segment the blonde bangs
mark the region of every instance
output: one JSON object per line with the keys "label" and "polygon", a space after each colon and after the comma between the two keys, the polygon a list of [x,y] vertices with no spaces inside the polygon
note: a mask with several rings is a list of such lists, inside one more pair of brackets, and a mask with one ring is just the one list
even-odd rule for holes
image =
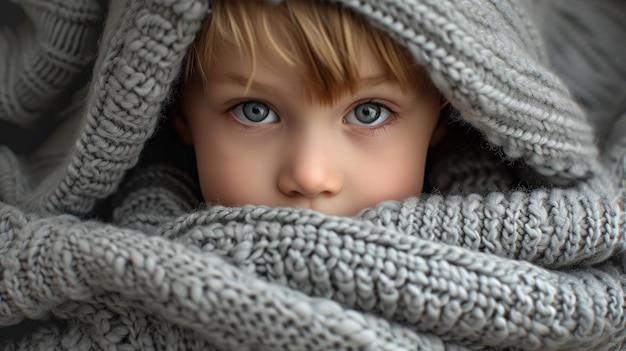
{"label": "blonde bangs", "polygon": [[359,84],[359,52],[364,44],[369,47],[390,81],[398,84],[405,90],[419,86],[424,79],[424,73],[412,60],[407,51],[384,34],[367,23],[360,17],[338,5],[304,0],[288,0],[278,4],[272,4],[266,1],[238,0],[216,0],[211,2],[212,10],[199,36],[189,49],[185,81],[205,80],[205,73],[215,62],[216,52],[229,45],[237,47],[240,53],[249,55],[251,63],[251,75],[248,81],[248,86],[253,82],[257,60],[262,50],[267,50],[263,45],[269,45],[287,64],[298,67],[307,83],[306,95],[323,103],[331,103],[347,92],[354,92]]}

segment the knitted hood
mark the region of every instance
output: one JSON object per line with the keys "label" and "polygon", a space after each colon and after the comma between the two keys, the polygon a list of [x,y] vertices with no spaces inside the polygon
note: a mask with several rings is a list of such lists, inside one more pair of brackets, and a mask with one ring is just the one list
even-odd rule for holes
{"label": "knitted hood", "polygon": [[[197,203],[195,184],[189,173],[173,164],[150,163],[168,144],[159,144],[167,105],[173,101],[187,51],[210,11],[210,0],[15,0],[26,20],[19,27],[0,27],[0,350],[20,349],[363,350],[623,350],[626,338],[624,239],[626,224],[623,207],[626,167],[625,118],[602,118],[616,123],[604,128],[610,135],[601,151],[596,146],[595,121],[589,121],[564,84],[549,68],[548,54],[529,14],[538,9],[528,0],[332,0],[347,7],[405,47],[452,105],[452,123],[462,133],[448,136],[441,147],[459,137],[472,143],[433,164],[433,192],[397,201],[386,201],[350,217],[332,216],[306,209],[292,208],[202,206]],[[550,10],[565,22],[587,13],[562,14],[556,5]],[[624,9],[622,0],[611,6]],[[27,143],[10,142],[16,136]]]}
{"label": "knitted hood", "polygon": [[[40,28],[40,42],[50,46],[55,54],[40,53],[41,48],[31,47],[11,56],[4,74],[19,93],[3,91],[2,113],[23,125],[39,123],[48,118],[63,119],[58,127],[32,143],[34,151],[18,160],[11,156],[2,158],[12,172],[12,182],[5,183],[12,202],[26,205],[30,208],[85,214],[99,201],[115,192],[123,175],[136,164],[145,143],[153,134],[162,114],[161,106],[166,102],[181,68],[187,47],[200,27],[209,5],[206,1],[149,2],[135,1],[127,3],[112,1],[106,17],[104,35],[100,38],[91,80],[87,89],[68,96],[93,51],[99,27],[99,8],[96,3],[68,5],[68,12],[54,22],[42,21],[52,10],[36,3],[24,6],[34,23],[44,23],[51,28]],[[494,153],[506,161],[518,161],[541,176],[545,184],[565,184],[589,177],[598,167],[598,156],[593,133],[582,112],[559,79],[545,68],[547,63],[540,39],[520,2],[442,1],[420,1],[392,2],[370,0],[359,2],[341,2],[407,47],[418,63],[426,68],[435,84],[458,112],[458,118],[480,132]],[[53,117],[44,115],[49,103],[60,98],[69,105],[57,107]],[[41,73],[43,81],[31,82],[31,67]],[[18,38],[8,37],[6,48],[21,46]],[[67,60],[57,60],[54,55],[67,55]],[[41,94],[46,94],[46,99],[31,100]]]}

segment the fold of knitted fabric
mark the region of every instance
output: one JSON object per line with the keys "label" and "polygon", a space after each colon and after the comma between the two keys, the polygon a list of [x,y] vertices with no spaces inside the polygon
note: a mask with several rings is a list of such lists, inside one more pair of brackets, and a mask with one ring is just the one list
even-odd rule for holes
{"label": "fold of knitted fabric", "polygon": [[[432,159],[431,191],[402,201],[387,201],[345,218],[302,209],[249,206],[237,208],[200,204],[196,182],[190,170],[182,166],[180,151],[163,138],[164,107],[177,96],[176,85],[189,47],[210,12],[210,0],[64,1],[32,1],[19,2],[28,20],[20,27],[0,27],[0,120],[27,135],[37,135],[24,150],[4,142],[0,132],[0,349],[61,349],[370,350],[620,350],[626,341],[624,241],[626,178],[625,105],[616,98],[615,106],[598,107],[598,92],[577,88],[555,45],[566,36],[557,29],[618,18],[604,14],[611,1],[578,9],[529,1],[437,0],[332,0],[358,14],[406,48],[451,104],[453,128]],[[609,37],[620,37],[623,25],[594,26]],[[560,20],[549,24],[550,13]]]}
{"label": "fold of knitted fabric", "polygon": [[[586,268],[548,270],[524,261],[513,260],[407,234],[365,221],[323,216],[315,212],[289,209],[245,208],[237,212],[221,207],[199,212],[165,224],[164,238],[91,222],[82,222],[73,217],[35,218],[4,205],[1,226],[13,228],[3,234],[2,265],[5,278],[0,285],[3,308],[3,324],[13,324],[25,318],[54,318],[90,327],[87,337],[101,345],[137,345],[146,334],[127,322],[117,322],[119,330],[88,320],[95,313],[121,317],[119,308],[149,325],[167,323],[183,329],[177,337],[223,349],[342,349],[411,350],[512,348],[528,350],[545,349],[608,349],[621,347],[624,335],[623,286],[624,265],[617,259]],[[115,340],[108,333],[120,333]],[[164,345],[156,338],[155,345]]]}

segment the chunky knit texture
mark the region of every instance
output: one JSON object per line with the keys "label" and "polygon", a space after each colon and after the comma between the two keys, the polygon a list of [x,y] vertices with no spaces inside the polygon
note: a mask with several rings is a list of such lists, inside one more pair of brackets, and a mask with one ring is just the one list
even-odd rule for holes
{"label": "chunky knit texture", "polygon": [[77,73],[91,61],[95,45],[94,38],[98,30],[98,25],[101,21],[101,9],[97,2],[87,1],[77,1],[69,2],[58,0],[54,1],[34,1],[24,2],[22,8],[32,22],[25,22],[13,31],[3,29],[0,33],[0,46],[4,64],[0,72],[0,79],[3,83],[0,87],[0,115],[6,120],[19,125],[32,125],[45,116],[44,112],[49,109],[59,97],[65,94],[76,78]]}
{"label": "chunky knit texture", "polygon": [[[349,218],[290,208],[198,206],[197,189],[191,173],[168,155],[180,155],[170,144],[146,143],[158,130],[162,107],[169,99],[187,49],[211,6],[202,0],[111,0],[103,23],[101,2],[90,0],[48,2],[31,0],[21,3],[31,24],[16,28],[0,27],[0,119],[21,126],[54,122],[48,133],[25,154],[0,144],[0,350],[74,349],[309,350],[620,350],[626,348],[626,277],[624,234],[626,230],[626,114],[601,111],[626,111],[626,100],[616,98],[605,110],[598,107],[595,90],[572,89],[581,104],[576,104],[564,82],[546,67],[554,66],[565,82],[575,82],[553,43],[572,34],[553,28],[571,28],[592,18],[597,32],[619,37],[622,30],[615,16],[603,16],[607,7],[622,8],[620,2],[605,0],[597,8],[588,3],[581,14],[558,0],[549,6],[529,1],[444,0],[332,0],[353,9],[407,47],[454,106],[457,137],[446,139],[432,165],[432,192],[401,201],[385,202]],[[91,83],[81,87],[81,73],[92,68]],[[596,145],[598,125],[604,127],[602,148]],[[610,48],[596,44],[599,63]],[[624,71],[611,66],[607,68],[617,80]],[[148,162],[150,153],[162,156],[159,163]]]}
{"label": "chunky knit texture", "polygon": [[[585,107],[599,135],[605,136],[614,124],[612,120],[624,111],[623,101],[626,100],[626,88],[624,81],[626,70],[623,59],[626,54],[626,46],[618,44],[626,31],[626,3],[608,0],[600,0],[592,3],[584,0],[556,0],[554,1],[536,1],[534,10],[549,50],[550,61],[555,70],[561,75],[578,101]],[[550,16],[558,12],[561,16]],[[576,17],[576,22],[570,19]],[[573,41],[577,45],[570,45]]]}

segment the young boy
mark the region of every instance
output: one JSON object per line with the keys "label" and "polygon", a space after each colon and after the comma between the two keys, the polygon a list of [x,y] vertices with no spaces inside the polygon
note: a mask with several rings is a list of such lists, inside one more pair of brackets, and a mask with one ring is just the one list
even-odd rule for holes
{"label": "young boy", "polygon": [[[598,137],[560,79],[546,68],[546,51],[526,11],[529,0],[363,0],[303,1],[108,0],[106,12],[98,0],[63,1],[53,6],[41,1],[20,1],[32,22],[14,32],[0,28],[0,120],[35,121],[47,133],[35,151],[23,156],[0,144],[0,344],[4,350],[76,349],[169,350],[474,350],[478,349],[575,350],[616,350],[625,348],[624,267],[626,216],[619,204],[626,150],[618,124],[603,156],[595,145]],[[90,86],[76,93],[74,87],[86,57],[95,59]],[[111,223],[92,220],[96,204],[115,196]],[[183,140],[195,151],[196,173],[182,167],[188,153],[178,153]],[[440,108],[449,100],[459,122],[448,126]],[[197,209],[196,182],[208,204],[224,204]],[[165,107],[175,107],[172,116],[155,135]],[[187,57],[184,81],[176,82]],[[98,43],[98,56],[93,58],[92,43]]]}
{"label": "young boy", "polygon": [[247,204],[307,208],[334,215],[354,215],[360,210],[386,200],[399,200],[419,194],[423,187],[427,150],[445,135],[445,119],[439,119],[442,97],[421,68],[414,63],[407,51],[362,18],[336,4],[323,4],[306,1],[286,1],[278,4],[262,1],[213,1],[210,16],[190,50],[182,88],[180,112],[175,115],[175,127],[181,139],[195,149],[199,181],[204,201],[236,207]]}

